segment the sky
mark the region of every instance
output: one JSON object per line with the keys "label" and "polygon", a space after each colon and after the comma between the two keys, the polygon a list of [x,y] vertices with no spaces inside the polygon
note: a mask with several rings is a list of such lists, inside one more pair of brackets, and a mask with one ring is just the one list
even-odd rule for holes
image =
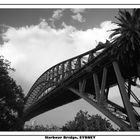
{"label": "sky", "polygon": [[[118,9],[85,9],[87,8],[79,9],[70,8],[58,9],[53,9],[47,8],[45,9],[0,9],[0,55],[2,55],[11,62],[11,67],[17,71],[10,73],[10,74],[22,88],[25,95],[26,95],[33,84],[36,80],[41,74],[52,66],[60,62],[85,52],[92,49],[97,45],[99,41],[104,42],[108,39],[111,32],[110,30],[117,27],[113,22],[117,21],[114,17],[118,15]],[[91,114],[95,114],[100,113],[85,101],[81,99],[72,103],[63,106],[42,114],[32,119],[29,123],[34,122],[38,124],[54,124],[60,126],[64,125],[68,121],[73,119],[76,114],[79,110],[87,110]],[[111,94],[110,98],[115,98],[116,95]],[[114,90],[117,92],[117,89]]]}

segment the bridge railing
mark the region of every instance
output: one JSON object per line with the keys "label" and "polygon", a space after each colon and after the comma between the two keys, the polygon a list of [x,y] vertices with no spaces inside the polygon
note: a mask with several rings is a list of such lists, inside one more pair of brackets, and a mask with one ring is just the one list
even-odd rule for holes
{"label": "bridge railing", "polygon": [[105,44],[99,44],[96,48],[85,53],[67,60],[60,63],[52,67],[43,73],[36,81],[31,88],[26,97],[26,101],[25,105],[24,110],[26,110],[33,104],[45,95],[49,93],[51,91],[58,85],[69,77],[74,73],[79,70],[88,63],[99,55],[106,46]]}

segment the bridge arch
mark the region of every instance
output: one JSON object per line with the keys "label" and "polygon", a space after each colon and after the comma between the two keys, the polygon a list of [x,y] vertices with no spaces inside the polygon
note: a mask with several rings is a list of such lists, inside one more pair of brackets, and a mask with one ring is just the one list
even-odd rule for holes
{"label": "bridge arch", "polygon": [[[130,69],[129,76],[126,72],[121,62],[119,62],[112,52],[112,47],[107,47],[104,45],[98,47],[85,53],[57,64],[46,71],[38,78],[31,88],[29,92],[26,97],[26,101],[24,111],[24,117],[25,121],[46,111],[48,111],[57,107],[71,102],[82,98],[92,105],[101,112],[123,129],[128,130],[138,130],[139,128],[140,117],[139,112],[136,111],[135,107],[140,107],[140,101],[136,94],[133,93],[131,89],[132,84],[129,80],[133,81],[136,77],[137,74],[135,68]],[[124,107],[121,106],[113,102],[108,99],[108,93],[110,88],[117,85],[118,85],[120,90],[121,97],[123,101]],[[135,103],[130,100],[130,97],[134,99]]]}

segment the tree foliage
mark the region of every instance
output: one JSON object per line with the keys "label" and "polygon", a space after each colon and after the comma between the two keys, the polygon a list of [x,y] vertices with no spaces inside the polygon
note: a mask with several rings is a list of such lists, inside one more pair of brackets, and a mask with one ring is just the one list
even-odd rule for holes
{"label": "tree foliage", "polygon": [[9,71],[14,70],[10,68],[10,64],[9,61],[5,60],[4,59],[1,55],[0,57],[0,130],[7,131],[17,130],[21,130],[23,122],[22,121],[22,114],[24,102],[24,95],[23,95],[21,87],[16,85],[16,83],[14,80],[14,79],[9,76]]}
{"label": "tree foliage", "polygon": [[52,126],[46,125],[47,126],[39,125],[31,126],[29,125],[25,125],[25,126],[24,130],[27,131],[61,131],[61,128],[55,125],[50,125]]}
{"label": "tree foliage", "polygon": [[137,69],[138,75],[140,78],[140,9],[133,9],[132,13],[131,13],[128,11],[124,10],[120,10],[117,17],[115,18],[119,21],[115,23],[119,26],[116,29],[112,30],[113,32],[110,37],[112,40],[112,44],[114,48],[114,54],[116,54],[118,59],[122,61],[123,64],[128,64],[132,67],[134,68],[135,66]]}
{"label": "tree foliage", "polygon": [[104,119],[99,115],[89,115],[87,111],[85,112],[80,110],[76,115],[76,116],[73,121],[70,121],[65,124],[62,128],[62,131],[112,131],[114,130],[110,122],[104,118]]}

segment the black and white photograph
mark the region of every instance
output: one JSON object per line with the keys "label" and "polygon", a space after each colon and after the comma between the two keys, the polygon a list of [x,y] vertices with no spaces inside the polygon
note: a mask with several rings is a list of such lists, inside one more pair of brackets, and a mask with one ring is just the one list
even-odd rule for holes
{"label": "black and white photograph", "polygon": [[100,7],[83,6],[79,7],[63,6],[49,6],[41,8],[35,6],[30,8],[28,5],[28,8],[0,8],[0,133],[3,132],[93,132],[103,132],[107,133],[112,132],[118,133],[123,132],[139,132],[140,128],[140,8],[118,8],[120,7],[112,8]]}

